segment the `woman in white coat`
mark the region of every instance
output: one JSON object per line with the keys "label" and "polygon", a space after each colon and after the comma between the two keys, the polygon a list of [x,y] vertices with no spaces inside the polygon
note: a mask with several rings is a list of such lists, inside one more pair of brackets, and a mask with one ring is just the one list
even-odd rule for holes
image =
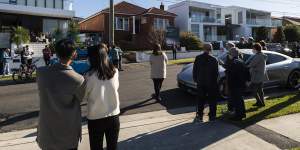
{"label": "woman in white coat", "polygon": [[160,94],[161,89],[162,85],[163,82],[166,77],[167,70],[166,68],[168,61],[167,55],[161,50],[161,45],[159,44],[155,44],[153,52],[151,56],[150,55],[151,73],[151,77],[153,81],[154,85],[154,90],[155,92],[154,97],[157,101],[161,101],[162,100]]}
{"label": "woman in white coat", "polygon": [[88,57],[91,67],[85,78],[86,80],[86,88],[85,99],[87,99],[88,105],[88,115],[87,113],[90,144],[91,150],[103,150],[103,138],[105,134],[107,144],[107,150],[116,150],[117,148],[118,137],[120,128],[119,113],[120,113],[119,102],[119,95],[118,91],[119,85],[119,81],[118,77],[119,75],[118,70],[109,60],[107,53],[107,48],[104,44],[99,46],[88,47]]}

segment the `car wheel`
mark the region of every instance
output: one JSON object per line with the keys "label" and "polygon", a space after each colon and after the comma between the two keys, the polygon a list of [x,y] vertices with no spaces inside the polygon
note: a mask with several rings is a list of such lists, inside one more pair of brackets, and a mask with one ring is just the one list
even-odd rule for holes
{"label": "car wheel", "polygon": [[220,97],[223,99],[228,99],[229,98],[228,93],[228,86],[226,85],[226,81],[224,77],[223,79],[221,79],[219,83],[219,87]]}
{"label": "car wheel", "polygon": [[288,87],[292,88],[294,89],[299,88],[300,84],[300,70],[296,70],[294,71],[289,75],[288,82]]}

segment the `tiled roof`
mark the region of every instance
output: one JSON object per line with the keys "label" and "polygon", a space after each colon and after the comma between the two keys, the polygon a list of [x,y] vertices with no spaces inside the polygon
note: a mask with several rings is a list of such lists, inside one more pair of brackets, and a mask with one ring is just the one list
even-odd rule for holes
{"label": "tiled roof", "polygon": [[160,15],[171,16],[176,17],[177,15],[173,13],[166,11],[153,7],[149,9],[143,14],[151,14]]}
{"label": "tiled roof", "polygon": [[[114,5],[115,14],[119,14],[136,15],[151,14],[158,15],[171,16],[176,17],[177,15],[173,13],[166,11],[153,7],[149,9],[145,9],[145,8],[132,4],[125,1],[123,1]],[[103,10],[92,15],[88,17],[79,23],[85,22],[85,21],[90,19],[103,13],[109,13],[109,8],[107,8]]]}
{"label": "tiled roof", "polygon": [[[121,14],[139,15],[146,11],[146,9],[136,5],[123,1],[119,3],[114,6],[115,13],[118,14],[118,13]],[[109,8],[107,8],[102,11],[103,12],[109,12]]]}

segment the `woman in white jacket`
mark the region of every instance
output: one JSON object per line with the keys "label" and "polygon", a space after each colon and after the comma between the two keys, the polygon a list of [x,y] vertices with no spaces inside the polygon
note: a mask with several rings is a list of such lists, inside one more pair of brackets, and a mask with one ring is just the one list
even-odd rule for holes
{"label": "woman in white jacket", "polygon": [[117,148],[118,137],[120,128],[119,113],[120,113],[119,102],[119,97],[118,90],[119,86],[118,71],[109,60],[107,53],[107,48],[104,44],[99,46],[88,47],[88,57],[91,67],[89,71],[86,76],[86,92],[85,97],[88,103],[88,112],[87,116],[88,120],[88,126],[90,142],[90,146],[91,150],[103,150],[103,141],[104,133],[106,138],[107,144],[107,150],[116,150]]}
{"label": "woman in white jacket", "polygon": [[162,100],[160,94],[161,89],[163,82],[166,77],[167,71],[167,67],[168,60],[167,56],[161,49],[161,45],[159,44],[155,44],[152,55],[150,56],[151,74],[151,79],[153,80],[155,95],[154,93],[154,97],[157,101],[161,101]]}

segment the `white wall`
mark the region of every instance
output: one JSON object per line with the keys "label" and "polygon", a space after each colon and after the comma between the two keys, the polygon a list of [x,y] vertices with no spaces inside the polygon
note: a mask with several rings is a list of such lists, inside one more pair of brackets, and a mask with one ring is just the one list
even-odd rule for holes
{"label": "white wall", "polygon": [[185,2],[181,2],[176,4],[168,6],[168,11],[176,14],[178,16],[175,19],[175,26],[179,28],[181,33],[182,32],[190,31],[189,22],[189,7],[187,3]]}
{"label": "white wall", "polygon": [[0,4],[0,12],[10,13],[19,14],[23,14],[39,16],[43,16],[61,18],[72,18],[75,16],[75,12],[74,11],[58,9],[45,8],[28,6],[16,5],[4,4]]}

